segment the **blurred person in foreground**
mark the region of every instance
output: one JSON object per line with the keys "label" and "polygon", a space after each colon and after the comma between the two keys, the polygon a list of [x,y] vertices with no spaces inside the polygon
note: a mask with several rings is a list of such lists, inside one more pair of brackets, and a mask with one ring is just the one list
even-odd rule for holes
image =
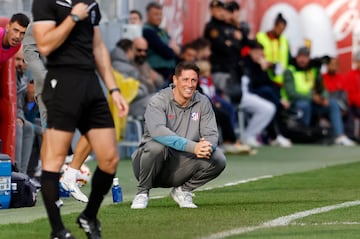
{"label": "blurred person in foreground", "polygon": [[101,18],[100,10],[96,1],[77,2],[72,5],[70,1],[62,2],[61,6],[56,0],[33,0],[32,11],[34,19],[33,32],[40,54],[47,57],[47,73],[44,84],[42,95],[47,111],[47,120],[46,139],[43,143],[44,153],[41,157],[42,165],[41,183],[43,200],[51,227],[51,238],[75,238],[63,223],[60,212],[59,191],[59,183],[60,171],[64,162],[76,128],[87,138],[94,152],[98,162],[91,181],[91,191],[87,205],[77,218],[76,222],[84,231],[88,238],[97,239],[101,238],[101,224],[97,217],[101,204],[112,185],[119,160],[114,124],[108,103],[105,97],[96,72],[97,71],[104,82],[119,112],[119,117],[127,116],[128,106],[116,84],[112,69],[108,51],[102,39],[99,23]]}

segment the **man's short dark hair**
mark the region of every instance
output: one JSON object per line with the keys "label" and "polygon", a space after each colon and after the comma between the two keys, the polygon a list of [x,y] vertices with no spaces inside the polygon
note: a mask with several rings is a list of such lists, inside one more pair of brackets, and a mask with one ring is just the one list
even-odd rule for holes
{"label": "man's short dark hair", "polygon": [[130,49],[132,48],[133,44],[133,42],[131,40],[127,39],[123,38],[125,39],[121,39],[117,42],[116,46],[120,48],[125,52],[126,52]]}
{"label": "man's short dark hair", "polygon": [[194,63],[192,62],[180,62],[175,68],[175,76],[178,77],[180,76],[183,70],[194,70],[197,74],[198,78],[199,77],[200,71],[199,67]]}
{"label": "man's short dark hair", "polygon": [[144,19],[143,18],[141,12],[137,10],[132,10],[131,9],[130,14],[135,14],[139,16],[140,20]]}
{"label": "man's short dark hair", "polygon": [[28,17],[25,14],[21,13],[15,13],[17,14],[13,14],[10,20],[10,23],[12,23],[16,22],[21,26],[26,28],[28,25],[30,21]]}
{"label": "man's short dark hair", "polygon": [[146,7],[146,11],[148,12],[149,10],[153,8],[158,9],[162,10],[161,9],[163,8],[162,5],[157,2],[150,2]]}
{"label": "man's short dark hair", "polygon": [[181,47],[181,51],[180,54],[186,53],[185,52],[189,49],[194,49],[196,51],[197,49],[193,46],[192,42],[190,42],[185,44]]}
{"label": "man's short dark hair", "polygon": [[205,47],[209,47],[211,46],[211,42],[208,39],[201,37],[199,38],[198,38],[192,41],[192,43],[191,43],[193,47],[197,50],[207,48]]}

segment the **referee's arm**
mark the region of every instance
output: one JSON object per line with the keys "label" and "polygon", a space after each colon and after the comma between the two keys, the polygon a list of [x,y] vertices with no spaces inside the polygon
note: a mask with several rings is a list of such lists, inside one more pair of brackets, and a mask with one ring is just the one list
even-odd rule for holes
{"label": "referee's arm", "polygon": [[[93,52],[97,69],[106,86],[108,90],[114,89],[118,87],[115,80],[112,70],[112,67],[108,50],[105,45],[102,38],[100,29],[97,25],[95,28],[94,26],[93,48]],[[118,108],[118,113],[119,117],[127,116],[128,111],[128,107],[127,103],[120,93],[119,91],[112,91],[111,95],[114,101]]]}

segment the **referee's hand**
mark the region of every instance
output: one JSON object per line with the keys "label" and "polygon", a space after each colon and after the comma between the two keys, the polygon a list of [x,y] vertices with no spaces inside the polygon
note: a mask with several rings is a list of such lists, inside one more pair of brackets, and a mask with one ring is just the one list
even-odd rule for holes
{"label": "referee's hand", "polygon": [[120,92],[116,91],[111,94],[113,100],[118,109],[118,116],[120,117],[124,117],[128,115],[129,108],[127,103],[123,97]]}
{"label": "referee's hand", "polygon": [[71,14],[78,16],[80,20],[84,20],[87,16],[88,18],[88,14],[89,8],[88,10],[88,5],[82,2],[75,4],[72,9],[71,12]]}

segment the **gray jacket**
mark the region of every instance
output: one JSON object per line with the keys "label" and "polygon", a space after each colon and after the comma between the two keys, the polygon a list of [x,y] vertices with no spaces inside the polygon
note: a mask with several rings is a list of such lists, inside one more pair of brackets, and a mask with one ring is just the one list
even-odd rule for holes
{"label": "gray jacket", "polygon": [[144,115],[145,119],[145,125],[143,143],[154,140],[162,144],[180,151],[185,151],[193,154],[196,143],[202,138],[212,143],[214,149],[216,148],[218,141],[218,134],[215,116],[212,106],[208,98],[197,91],[194,94],[188,106],[182,108],[174,99],[172,88],[175,86],[171,85],[171,86],[160,91],[152,97]]}

